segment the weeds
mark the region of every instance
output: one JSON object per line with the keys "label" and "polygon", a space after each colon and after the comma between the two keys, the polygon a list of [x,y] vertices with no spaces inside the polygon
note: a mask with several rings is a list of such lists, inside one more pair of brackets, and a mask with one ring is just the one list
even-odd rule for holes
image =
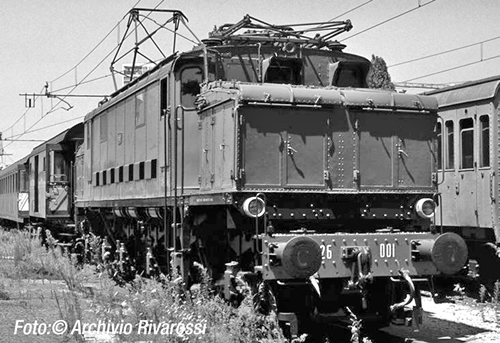
{"label": "weeds", "polygon": [[[0,273],[11,279],[20,281],[26,279],[54,279],[63,280],[68,290],[62,291],[53,291],[50,296],[56,303],[58,316],[67,322],[70,327],[88,315],[95,321],[100,320],[106,323],[126,323],[134,328],[131,333],[115,335],[116,340],[163,342],[193,342],[248,343],[252,342],[275,343],[286,343],[274,309],[267,315],[261,315],[254,310],[252,295],[248,292],[238,308],[232,306],[212,291],[211,282],[206,271],[201,271],[200,282],[189,289],[178,278],[161,275],[155,279],[146,279],[138,275],[131,281],[120,286],[109,276],[106,268],[96,268],[103,272],[99,275],[95,274],[95,266],[86,265],[79,267],[75,260],[59,249],[49,232],[46,236],[46,246],[42,246],[39,238],[33,237],[28,233],[13,230],[7,233],[0,230],[0,255],[13,256],[11,268],[0,267]],[[65,339],[75,341],[84,341],[80,333]],[[10,296],[4,290],[4,286],[0,284],[0,298]],[[94,248],[95,252],[101,252],[96,239]],[[196,328],[189,332],[178,328]],[[40,303],[44,302],[45,298],[40,298]]]}
{"label": "weeds", "polygon": [[8,291],[5,289],[5,285],[2,283],[0,283],[0,300],[10,300],[10,296]]}

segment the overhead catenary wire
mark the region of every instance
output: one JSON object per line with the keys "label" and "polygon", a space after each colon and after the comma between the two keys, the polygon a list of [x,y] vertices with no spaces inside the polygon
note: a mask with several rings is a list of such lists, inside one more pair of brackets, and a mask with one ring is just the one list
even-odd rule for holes
{"label": "overhead catenary wire", "polygon": [[485,43],[499,39],[500,39],[500,35],[496,37],[492,38],[478,42],[451,49],[444,51],[425,56],[393,64],[393,65],[388,66],[388,68],[394,67],[419,61],[438,56],[457,51],[465,49],[471,47],[484,44]]}
{"label": "overhead catenary wire", "polygon": [[[99,47],[120,24],[124,19],[127,15],[126,13],[123,18],[118,22],[92,50],[88,53],[73,67],[50,82],[52,83],[60,79],[74,70],[82,63]],[[13,124],[3,131],[9,131],[27,115],[31,108],[28,108]],[[139,0],[135,3],[134,7],[135,7],[143,0]],[[35,102],[36,102],[40,96],[35,96]],[[44,90],[43,86],[39,93],[40,93]],[[10,143],[5,146],[11,145]],[[35,122],[38,123],[39,121]]]}
{"label": "overhead catenary wire", "polygon": [[[89,72],[77,83],[71,87],[67,88],[71,88],[68,93],[62,96],[58,100],[55,105],[52,106],[47,113],[48,114],[54,112],[55,108],[61,104],[67,96],[68,96],[78,87],[83,84],[86,80],[100,65],[106,61],[109,57],[118,47],[116,46]],[[17,138],[21,137],[27,133],[34,131],[30,130],[45,118],[44,116],[31,125],[27,130],[17,136]],[[165,0],[161,0],[154,8],[154,9],[158,8]],[[11,141],[3,147],[5,148],[16,141]],[[126,37],[128,38],[134,31],[133,31]]]}
{"label": "overhead catenary wire", "polygon": [[481,60],[477,61],[471,62],[457,66],[450,68],[431,73],[424,75],[405,80],[404,82],[408,82],[428,77],[432,76],[451,71],[465,67],[484,62],[498,58],[500,58],[500,55],[496,55],[488,58],[482,58]]}
{"label": "overhead catenary wire", "polygon": [[[76,84],[74,86],[66,95],[70,94],[88,78],[101,64],[105,62],[112,53],[117,49],[118,49],[118,46],[115,46],[99,63]],[[49,113],[55,109],[65,98],[65,96],[62,96],[59,100],[48,112]],[[157,9],[164,1],[165,0],[161,0],[153,9]],[[135,32],[134,28],[125,38],[125,39],[129,37]],[[147,17],[153,12],[151,12],[145,17]],[[141,22],[145,20],[144,18]]]}
{"label": "overhead catenary wire", "polygon": [[46,130],[44,129],[50,128],[54,126],[60,125],[77,120],[83,119],[86,116],[79,116],[74,118],[63,121],[58,122],[47,126],[42,127],[32,130],[26,131],[21,134],[13,135],[5,138],[8,139],[17,139],[23,134],[33,133],[39,131]]}
{"label": "overhead catenary wire", "polygon": [[[77,83],[70,89],[66,95],[58,99],[59,101],[54,105],[50,109],[46,114],[52,113],[56,107],[64,101],[65,97],[72,93],[76,88],[84,83],[89,83],[85,82],[88,77],[118,48],[116,46],[88,73]],[[30,130],[43,120],[47,116],[43,116],[34,123],[28,128],[24,130],[24,132],[18,135],[17,138],[21,137],[27,133],[31,133],[37,130]],[[6,148],[17,141],[11,141],[3,147]],[[165,0],[161,0],[154,8],[155,9],[159,7]],[[20,121],[23,116],[25,116],[30,109],[28,109],[25,113],[16,123]],[[72,70],[74,70],[74,67],[65,73],[66,74]],[[128,38],[134,31],[133,31],[126,37]],[[7,129],[8,130],[13,128],[13,125]],[[138,4],[141,0],[139,0],[134,7]],[[77,118],[75,118],[68,121],[76,120]],[[52,127],[53,125],[49,126],[44,128]],[[112,31],[117,27],[115,26]],[[79,117],[80,120],[83,117]],[[88,57],[89,54],[85,55]]]}
{"label": "overhead catenary wire", "polygon": [[352,9],[345,12],[329,20],[329,21],[333,21],[341,17],[358,9],[364,6],[373,1],[374,0],[369,0],[364,3],[359,5],[356,7],[352,8]]}
{"label": "overhead catenary wire", "polygon": [[384,24],[391,21],[399,18],[414,11],[419,9],[432,3],[436,1],[437,0],[432,0],[424,4],[420,4],[416,7],[385,20],[377,24],[358,32],[348,37],[341,40],[341,42],[342,42],[354,37],[371,30]]}

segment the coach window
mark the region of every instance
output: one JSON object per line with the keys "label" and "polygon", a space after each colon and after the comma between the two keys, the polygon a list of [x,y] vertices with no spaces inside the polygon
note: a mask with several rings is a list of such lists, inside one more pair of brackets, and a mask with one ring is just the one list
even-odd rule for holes
{"label": "coach window", "polygon": [[447,146],[446,167],[446,169],[453,169],[454,167],[454,128],[453,121],[447,121],[445,125],[446,127],[446,133],[447,141],[446,139]]}
{"label": "coach window", "polygon": [[460,160],[462,169],[469,169],[474,167],[474,156],[473,152],[474,148],[473,129],[473,118],[468,118],[460,120],[460,152],[461,156]]}
{"label": "coach window", "polygon": [[441,123],[437,123],[437,129],[436,127],[437,135],[437,165],[438,169],[442,169],[442,150],[443,146],[442,137],[442,127]]}
{"label": "coach window", "polygon": [[480,167],[490,167],[490,138],[489,119],[489,115],[484,115],[480,117],[480,141],[481,139],[480,146]]}
{"label": "coach window", "polygon": [[21,192],[25,192],[29,190],[29,171],[23,170],[21,170],[20,173],[20,185],[19,189]]}
{"label": "coach window", "polygon": [[50,151],[49,155],[50,163],[50,182],[62,182],[66,181],[66,171],[64,157],[62,151]]}
{"label": "coach window", "polygon": [[197,67],[189,67],[182,70],[181,75],[181,104],[186,107],[193,107],[196,97],[200,92],[200,85],[203,79],[203,74],[201,68]]}

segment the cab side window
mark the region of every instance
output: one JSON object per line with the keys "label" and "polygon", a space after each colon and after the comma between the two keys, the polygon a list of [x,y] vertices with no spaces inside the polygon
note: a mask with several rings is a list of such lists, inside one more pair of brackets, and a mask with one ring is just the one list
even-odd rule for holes
{"label": "cab side window", "polygon": [[186,107],[193,107],[196,97],[200,92],[200,85],[203,80],[203,73],[201,67],[189,67],[182,70],[181,75],[181,104]]}

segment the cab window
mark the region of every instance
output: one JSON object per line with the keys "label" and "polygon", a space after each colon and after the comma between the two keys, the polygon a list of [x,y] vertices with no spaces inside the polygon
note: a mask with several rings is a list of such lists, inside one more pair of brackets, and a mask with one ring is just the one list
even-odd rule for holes
{"label": "cab window", "polygon": [[203,80],[203,73],[201,67],[189,67],[182,70],[181,75],[181,104],[186,107],[193,107],[196,97],[200,92],[200,85]]}

